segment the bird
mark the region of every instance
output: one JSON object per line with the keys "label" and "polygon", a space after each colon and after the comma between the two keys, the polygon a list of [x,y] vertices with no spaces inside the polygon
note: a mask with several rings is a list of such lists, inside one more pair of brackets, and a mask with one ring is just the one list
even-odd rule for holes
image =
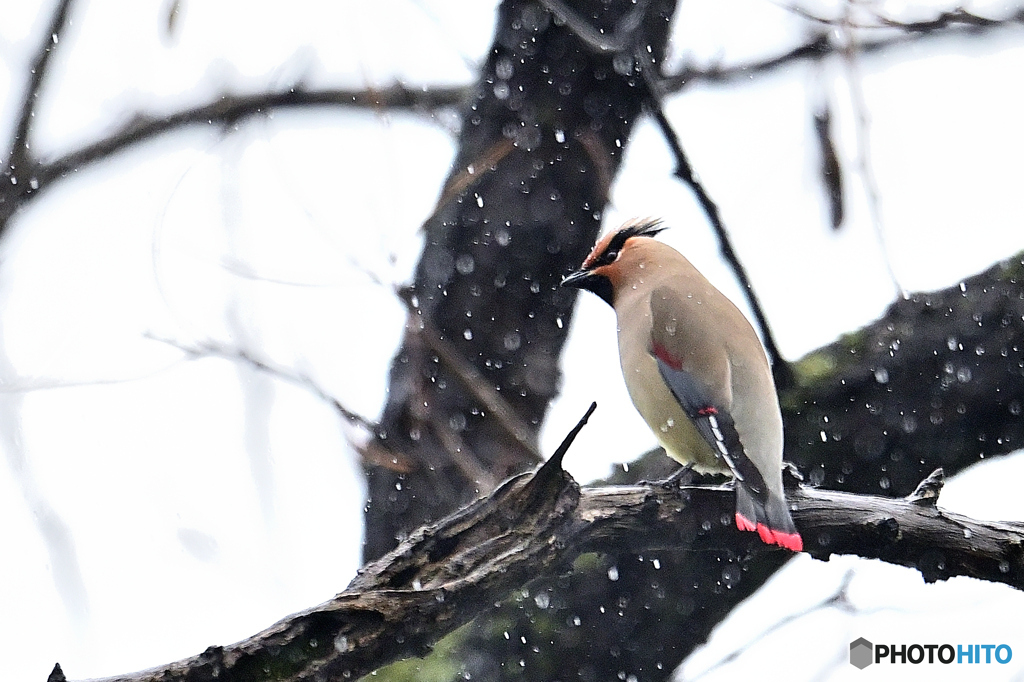
{"label": "bird", "polygon": [[778,399],[765,351],[747,318],[678,251],[654,237],[665,228],[657,219],[633,220],[600,238],[579,269],[562,279],[561,286],[591,291],[613,307],[617,320],[620,363],[628,393],[641,416],[671,458],[702,473],[731,473],[735,480],[736,500],[735,524],[740,530],[757,532],[763,542],[802,552],[803,541],[793,522],[782,486],[783,425]]}

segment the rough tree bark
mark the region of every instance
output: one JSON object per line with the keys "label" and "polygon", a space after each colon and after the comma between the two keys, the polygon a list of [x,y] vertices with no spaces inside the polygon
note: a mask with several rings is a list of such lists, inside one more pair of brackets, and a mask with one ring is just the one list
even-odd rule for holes
{"label": "rough tree bark", "polygon": [[[549,460],[536,471],[511,478],[493,492],[432,525],[419,528],[392,551],[363,567],[345,591],[323,605],[291,616],[248,639],[226,647],[211,647],[197,656],[143,672],[109,678],[105,682],[197,682],[214,679],[226,682],[268,679],[292,681],[359,678],[388,662],[425,653],[438,639],[539,576],[568,572],[571,562],[585,551],[644,552],[661,549],[701,554],[728,548],[736,554],[721,566],[721,582],[727,589],[740,582],[748,564],[762,556],[785,555],[785,550],[763,544],[756,535],[739,531],[733,526],[734,493],[731,488],[658,483],[635,486],[604,486],[581,489],[560,464],[570,445],[596,407],[596,402]],[[986,523],[946,512],[936,507],[944,476],[939,468],[902,501],[794,486],[788,491],[795,518],[811,555],[857,554],[915,568],[930,582],[960,575],[999,582],[1024,590],[1024,524]],[[557,592],[539,592],[534,602],[543,608]],[[64,682],[63,670],[57,664],[47,682]],[[584,625],[579,614],[566,624],[570,632]],[[565,669],[544,670],[544,678],[565,676]]]}

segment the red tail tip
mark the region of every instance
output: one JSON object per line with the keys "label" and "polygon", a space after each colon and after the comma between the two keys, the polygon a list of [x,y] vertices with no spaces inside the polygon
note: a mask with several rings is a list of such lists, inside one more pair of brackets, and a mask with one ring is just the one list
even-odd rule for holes
{"label": "red tail tip", "polygon": [[756,531],[756,525],[738,512],[735,515],[735,520],[737,528],[744,531]]}
{"label": "red tail tip", "polygon": [[772,529],[761,523],[756,524],[737,512],[735,516],[737,528],[744,531],[756,531],[765,544],[775,544],[795,552],[803,551],[803,545],[801,536],[797,533],[786,533]]}

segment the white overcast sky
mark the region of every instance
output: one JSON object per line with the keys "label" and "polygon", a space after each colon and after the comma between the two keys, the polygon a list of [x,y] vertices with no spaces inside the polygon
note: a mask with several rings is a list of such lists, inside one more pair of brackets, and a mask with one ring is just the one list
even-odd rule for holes
{"label": "white overcast sky", "polygon": [[[384,285],[408,280],[420,247],[419,225],[429,213],[455,151],[449,122],[396,113],[318,109],[245,122],[229,135],[195,128],[154,140],[60,183],[18,217],[0,247],[0,648],[4,680],[43,680],[56,660],[73,679],[145,668],[235,641],[343,590],[358,565],[363,490],[358,465],[334,411],[310,391],[219,358],[190,359],[170,344],[222,343],[309,377],[353,411],[375,418],[385,398],[387,367],[402,330],[403,312]],[[1018,28],[966,42],[950,38],[864,58],[858,63],[870,120],[870,157],[881,196],[882,234],[872,228],[861,179],[855,172],[855,119],[843,63],[803,64],[731,87],[693,87],[666,105],[697,172],[720,208],[786,355],[794,358],[876,318],[897,295],[887,267],[908,291],[946,287],[1024,248],[1022,187],[1024,32]],[[92,140],[136,112],[168,112],[221,94],[305,86],[372,86],[468,83],[491,40],[495,3],[463,0],[300,1],[256,6],[240,0],[183,1],[174,36],[165,35],[167,0],[80,0],[58,50],[34,123],[36,153],[56,154]],[[848,558],[821,563],[802,556],[725,624],[684,669],[695,677],[739,645],[773,631],[733,662],[700,679],[725,680],[757,669],[788,647],[797,647],[791,679],[847,679],[846,644],[860,635],[876,641],[1005,642],[1024,605],[1018,591],[963,579],[926,587],[915,572]],[[566,459],[567,469],[586,482],[654,444],[614,374],[588,370],[617,364],[613,314],[595,297],[583,296],[565,355],[563,388],[541,439],[550,452],[593,398],[601,407]],[[656,128],[640,124],[613,192],[605,227],[635,215],[661,215],[672,228],[664,236],[737,301],[739,292],[690,193],[670,176],[673,165]],[[685,0],[677,18],[671,59],[740,61],[783,49],[803,36],[804,24],[768,0]],[[0,0],[0,130],[9,131],[32,53],[48,21],[52,2]],[[947,486],[941,502],[954,511],[989,519],[1024,520],[1019,456],[977,466]],[[825,96],[832,102],[847,170],[848,224],[831,233],[817,178],[809,111]],[[779,629],[773,623],[830,595],[848,570],[856,571],[850,593],[860,613],[821,610]],[[985,671],[987,680],[1024,675],[1024,637],[1015,634],[1013,664]],[[889,3],[904,16],[929,17],[938,3]],[[973,3],[976,11],[997,13],[1006,3]],[[951,669],[927,669],[935,679],[953,679]]]}

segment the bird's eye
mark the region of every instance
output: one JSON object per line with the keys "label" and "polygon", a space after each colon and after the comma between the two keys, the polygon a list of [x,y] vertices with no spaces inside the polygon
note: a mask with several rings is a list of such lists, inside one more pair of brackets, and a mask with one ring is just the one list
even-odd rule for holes
{"label": "bird's eye", "polygon": [[605,259],[609,262],[613,262],[618,259],[619,254],[619,250],[612,250],[605,253]]}

